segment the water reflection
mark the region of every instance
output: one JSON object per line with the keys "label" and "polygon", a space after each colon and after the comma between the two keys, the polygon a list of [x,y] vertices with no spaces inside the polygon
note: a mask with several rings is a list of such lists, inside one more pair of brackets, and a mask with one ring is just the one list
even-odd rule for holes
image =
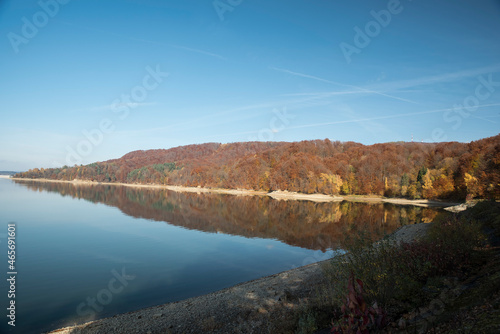
{"label": "water reflection", "polygon": [[59,194],[119,208],[125,214],[134,217],[166,222],[173,225],[210,233],[222,233],[247,237],[269,238],[279,240],[293,246],[324,251],[337,248],[344,237],[356,230],[368,231],[374,239],[380,238],[403,225],[432,221],[438,213],[436,209],[378,203],[343,202],[321,203],[306,201],[280,201],[264,196],[236,196],[232,195],[184,193],[160,189],[138,188],[115,185],[84,184],[23,181],[15,182],[34,191],[55,192]]}

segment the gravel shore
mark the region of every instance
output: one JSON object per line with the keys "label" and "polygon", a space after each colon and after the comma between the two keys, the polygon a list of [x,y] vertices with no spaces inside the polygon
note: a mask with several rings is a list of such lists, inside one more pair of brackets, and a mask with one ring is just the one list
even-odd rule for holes
{"label": "gravel shore", "polygon": [[[299,308],[315,292],[314,288],[322,279],[321,262],[301,267],[277,274],[241,284],[213,293],[177,302],[140,310],[71,327],[61,328],[50,333],[71,334],[83,333],[87,334],[108,333],[142,333],[146,334],[167,333],[268,333],[280,316],[291,310]],[[395,241],[409,241],[424,236],[430,224],[423,223],[404,226],[391,235]]]}
{"label": "gravel shore", "polygon": [[145,309],[91,322],[82,325],[56,330],[51,333],[152,333],[262,333],[271,315],[279,308],[292,308],[297,307],[300,300],[310,294],[315,282],[321,279],[321,272],[320,265],[316,263],[310,265],[234,286],[220,291],[182,301]]}

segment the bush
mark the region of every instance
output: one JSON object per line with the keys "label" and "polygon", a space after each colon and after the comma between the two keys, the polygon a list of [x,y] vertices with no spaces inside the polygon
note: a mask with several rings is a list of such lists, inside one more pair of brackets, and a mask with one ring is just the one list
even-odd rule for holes
{"label": "bush", "polygon": [[405,253],[401,253],[401,248],[389,239],[372,245],[350,249],[348,253],[341,257],[334,258],[329,264],[325,265],[325,273],[328,281],[337,282],[330,298],[333,305],[341,305],[345,295],[348,295],[348,284],[338,282],[349,282],[350,273],[364,282],[364,293],[369,303],[377,302],[384,307],[388,305],[392,299],[401,299],[406,300],[408,296],[414,296],[421,287],[418,281],[412,277],[412,269],[423,266],[418,263],[414,265],[404,258]]}
{"label": "bush", "polygon": [[316,321],[316,317],[310,311],[304,313],[299,316],[298,325],[298,329],[294,332],[297,334],[307,334],[316,332],[317,328]]}
{"label": "bush", "polygon": [[376,302],[370,308],[364,300],[363,282],[359,279],[355,279],[353,274],[351,273],[348,284],[348,293],[344,305],[342,305],[341,310],[342,315],[339,321],[333,323],[333,326],[331,332],[336,334],[359,333],[369,333],[370,330],[375,329],[382,329],[386,324],[386,314],[384,310],[378,306]]}
{"label": "bush", "polygon": [[[334,289],[330,289],[322,301],[330,301],[332,307],[338,309],[343,303],[343,322],[347,320],[352,324],[359,323],[361,314],[354,310],[347,311],[344,303],[346,296],[353,301],[353,276],[359,279],[358,285],[362,288],[362,295],[367,304],[372,304],[376,302],[384,309],[390,309],[402,304],[406,308],[412,308],[426,302],[429,297],[422,289],[428,281],[441,276],[461,276],[471,268],[474,263],[476,251],[485,241],[479,222],[462,215],[459,219],[455,216],[435,223],[430,229],[426,238],[408,243],[397,243],[389,239],[374,243],[365,235],[361,235],[356,239],[350,239],[344,246],[348,252],[342,256],[335,257],[329,264],[324,266],[324,272],[328,282],[335,283]],[[351,306],[357,306],[356,302],[351,302]]]}

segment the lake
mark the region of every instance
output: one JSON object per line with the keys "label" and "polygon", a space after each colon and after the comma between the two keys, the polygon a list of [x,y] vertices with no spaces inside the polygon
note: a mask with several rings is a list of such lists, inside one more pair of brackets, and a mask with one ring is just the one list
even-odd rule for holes
{"label": "lake", "polygon": [[[440,209],[351,202],[317,203],[306,201],[278,201],[265,196],[241,196],[214,194],[181,193],[164,190],[104,185],[76,185],[69,183],[47,183],[0,179],[0,203],[1,221],[0,242],[2,269],[6,277],[8,272],[7,243],[8,223],[14,223],[16,227],[16,328],[8,327],[6,315],[0,326],[0,333],[35,333],[200,295],[332,257],[343,238],[357,231],[368,231],[377,239],[405,224],[432,221]],[[7,314],[9,285],[2,279],[2,308]]]}

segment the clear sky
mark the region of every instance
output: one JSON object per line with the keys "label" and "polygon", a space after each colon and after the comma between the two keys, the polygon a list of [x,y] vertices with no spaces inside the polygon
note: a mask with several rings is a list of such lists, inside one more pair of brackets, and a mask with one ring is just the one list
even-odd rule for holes
{"label": "clear sky", "polygon": [[412,0],[369,1],[243,0],[9,0],[0,2],[0,170],[24,170],[37,167],[56,167],[118,158],[132,150],[162,148],[208,142],[231,142],[257,140],[294,141],[326,138],[367,144],[395,141],[436,141],[470,141],[499,134],[500,122],[500,1],[488,0]]}

